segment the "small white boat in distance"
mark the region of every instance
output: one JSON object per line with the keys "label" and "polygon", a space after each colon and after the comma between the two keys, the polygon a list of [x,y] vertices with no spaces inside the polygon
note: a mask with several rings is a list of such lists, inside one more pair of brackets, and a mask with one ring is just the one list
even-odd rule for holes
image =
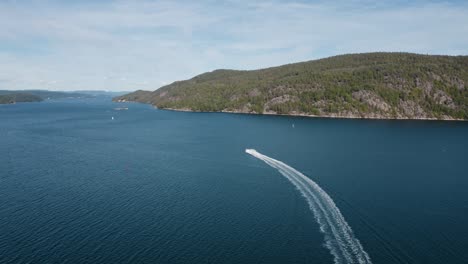
{"label": "small white boat in distance", "polygon": [[114,117],[112,115],[111,119],[114,120]]}

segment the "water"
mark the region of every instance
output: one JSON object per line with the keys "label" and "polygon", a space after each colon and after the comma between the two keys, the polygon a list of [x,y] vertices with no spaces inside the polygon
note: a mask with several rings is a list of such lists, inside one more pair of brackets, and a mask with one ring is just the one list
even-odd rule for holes
{"label": "water", "polygon": [[121,105],[102,99],[88,100],[65,100],[0,106],[0,263],[334,263],[336,259],[326,245],[327,241],[307,200],[287,178],[264,162],[246,153],[244,149],[251,148],[293,168],[320,186],[329,196],[373,263],[466,263],[468,256],[468,124],[463,122],[338,120],[206,113],[187,113],[156,110],[146,105],[128,103],[129,111],[117,111],[112,109]]}
{"label": "water", "polygon": [[363,263],[361,264],[371,263],[369,256],[362,247],[359,241],[354,235],[352,230],[335,204],[332,198],[317,184],[309,178],[293,168],[282,162],[271,158],[260,153],[253,149],[245,149],[247,153],[263,161],[272,167],[275,168],[293,184],[301,193],[308,202],[311,209],[314,214],[322,232],[325,236],[326,246],[334,257],[335,263]]}

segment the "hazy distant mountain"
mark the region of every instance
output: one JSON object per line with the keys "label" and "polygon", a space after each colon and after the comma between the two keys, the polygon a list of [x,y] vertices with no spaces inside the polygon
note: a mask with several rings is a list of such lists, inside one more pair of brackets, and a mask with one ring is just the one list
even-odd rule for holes
{"label": "hazy distant mountain", "polygon": [[153,92],[138,91],[122,96],[114,98],[115,101],[134,101],[152,104],[159,108],[192,111],[215,111],[268,114],[305,115],[336,117],[422,119],[468,119],[468,56],[439,56],[402,53],[365,53],[363,54],[351,54],[251,71],[219,70],[202,74],[188,80],[175,82]]}

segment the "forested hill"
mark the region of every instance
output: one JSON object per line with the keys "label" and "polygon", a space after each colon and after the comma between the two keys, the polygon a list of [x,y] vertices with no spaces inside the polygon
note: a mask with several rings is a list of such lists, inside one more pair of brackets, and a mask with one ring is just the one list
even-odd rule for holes
{"label": "forested hill", "polygon": [[42,98],[36,95],[25,93],[0,94],[0,104],[13,104],[19,102],[39,102],[43,100]]}
{"label": "forested hill", "polygon": [[422,119],[428,118],[443,119],[468,119],[468,56],[440,56],[403,53],[367,53],[363,54],[351,54],[251,71],[219,70],[202,74],[188,80],[175,82],[153,92],[139,91],[115,98],[114,101],[134,101],[152,104],[158,108],[194,111],[217,111],[251,113],[303,115],[342,117]]}

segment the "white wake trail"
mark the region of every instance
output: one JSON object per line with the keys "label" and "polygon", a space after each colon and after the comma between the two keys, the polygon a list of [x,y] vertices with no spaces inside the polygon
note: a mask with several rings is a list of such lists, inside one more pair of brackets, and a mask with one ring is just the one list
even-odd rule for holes
{"label": "white wake trail", "polygon": [[284,176],[300,191],[307,201],[320,227],[321,232],[325,235],[325,245],[330,251],[334,258],[335,263],[372,263],[369,256],[364,250],[358,239],[354,235],[352,230],[330,196],[318,185],[313,181],[298,171],[284,163],[264,155],[253,149],[245,149],[247,153],[263,161],[280,172]]}

